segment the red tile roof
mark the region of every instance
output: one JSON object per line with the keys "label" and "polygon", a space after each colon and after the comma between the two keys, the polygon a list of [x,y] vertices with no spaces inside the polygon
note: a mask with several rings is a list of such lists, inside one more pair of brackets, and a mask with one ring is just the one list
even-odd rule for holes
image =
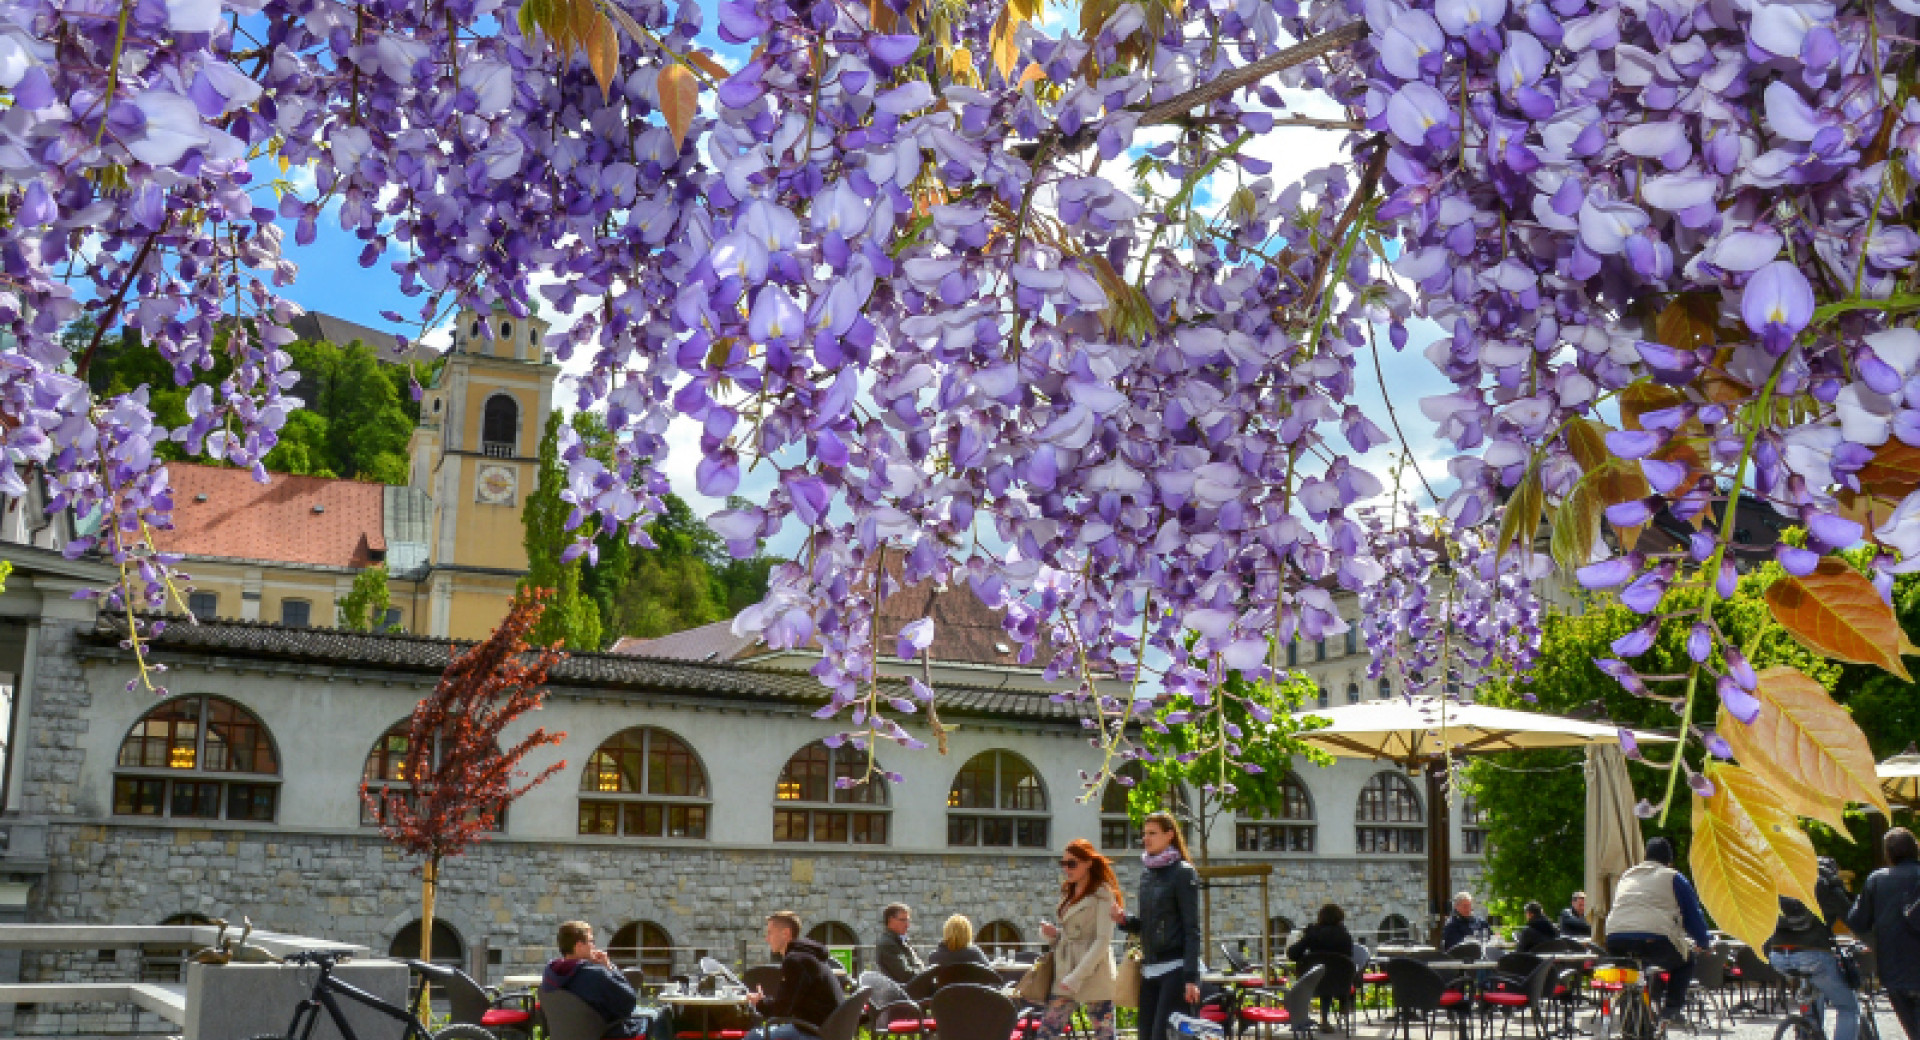
{"label": "red tile roof", "polygon": [[384,559],[386,547],[382,528],[384,484],[272,473],[269,484],[257,483],[247,470],[170,462],[168,469],[174,504],[174,529],[154,532],[156,548],[197,556],[351,568],[365,567]]}

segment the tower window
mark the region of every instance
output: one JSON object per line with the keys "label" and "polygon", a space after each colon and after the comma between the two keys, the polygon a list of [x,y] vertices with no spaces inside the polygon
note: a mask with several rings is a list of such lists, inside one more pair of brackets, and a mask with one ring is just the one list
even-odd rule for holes
{"label": "tower window", "polygon": [[484,454],[490,457],[508,458],[517,455],[518,417],[519,409],[517,403],[510,395],[496,394],[487,401],[483,412],[482,435],[482,449]]}

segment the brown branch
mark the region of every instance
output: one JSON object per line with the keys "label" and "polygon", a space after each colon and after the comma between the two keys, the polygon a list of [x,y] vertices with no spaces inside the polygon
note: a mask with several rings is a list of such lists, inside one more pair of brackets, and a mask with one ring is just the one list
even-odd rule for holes
{"label": "brown branch", "polygon": [[144,240],[129,264],[127,276],[120,283],[98,322],[90,343],[77,363],[74,372],[76,378],[85,379],[92,360],[101,344],[107,331],[117,318],[128,292],[161,234],[165,232],[170,223],[171,214],[167,214],[159,228]]}
{"label": "brown branch", "polygon": [[1192,90],[1146,109],[1138,125],[1144,127],[1174,122],[1191,109],[1215,101],[1287,68],[1302,64],[1362,39],[1369,31],[1364,21],[1355,21],[1300,43],[1220,77]]}
{"label": "brown branch", "polygon": [[1377,134],[1370,143],[1374,151],[1355,191],[1328,241],[1327,247],[1317,262],[1308,293],[1303,299],[1315,304],[1341,245],[1366,202],[1373,194],[1383,173],[1388,150],[1384,134]]}

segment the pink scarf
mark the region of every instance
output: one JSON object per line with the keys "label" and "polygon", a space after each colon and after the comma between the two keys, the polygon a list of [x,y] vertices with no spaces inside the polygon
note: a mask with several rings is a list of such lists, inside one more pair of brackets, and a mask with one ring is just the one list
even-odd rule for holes
{"label": "pink scarf", "polygon": [[1179,861],[1181,857],[1178,847],[1170,845],[1159,854],[1147,853],[1143,852],[1141,857],[1143,865],[1149,869],[1165,867]]}

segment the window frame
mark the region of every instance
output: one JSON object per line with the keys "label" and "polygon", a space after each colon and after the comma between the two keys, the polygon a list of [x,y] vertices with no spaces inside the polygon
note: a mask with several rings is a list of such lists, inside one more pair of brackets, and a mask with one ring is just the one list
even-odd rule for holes
{"label": "window frame", "polygon": [[1487,809],[1478,802],[1477,794],[1465,794],[1461,800],[1460,809],[1461,855],[1485,857],[1486,853],[1487,830],[1486,823]]}
{"label": "window frame", "polygon": [[[1408,856],[1425,855],[1427,850],[1427,807],[1421,794],[1405,776],[1395,770],[1381,770],[1370,776],[1361,789],[1355,808],[1355,853],[1362,855]],[[1400,811],[1405,805],[1411,805],[1411,819]],[[1371,811],[1369,803],[1378,803]]]}
{"label": "window frame", "polygon": [[[217,591],[205,590],[193,590],[188,593],[188,614],[201,623],[218,619],[218,607],[219,597]],[[196,602],[204,598],[208,604],[204,612],[196,608]]]}
{"label": "window frame", "polygon": [[1282,856],[1316,855],[1318,848],[1318,823],[1311,792],[1295,773],[1288,772],[1281,779],[1284,805],[1279,816],[1271,817],[1259,812],[1235,813],[1234,830],[1236,854]]}
{"label": "window frame", "polygon": [[[411,751],[404,745],[408,740],[410,717],[403,717],[383,732],[370,749],[363,761],[361,783],[369,794],[374,794],[382,808],[378,814],[368,805],[365,796],[360,797],[359,825],[363,827],[381,827],[387,795],[397,793],[407,799],[414,790],[414,783],[404,777],[404,764]],[[504,834],[507,828],[508,805],[503,804],[495,814],[489,833]],[[375,757],[385,758],[388,768],[383,768],[382,773],[390,773],[392,764],[396,762],[401,766],[402,775],[375,775]],[[434,757],[437,765],[443,749],[440,745],[440,738],[436,738]],[[387,745],[396,737],[404,744],[396,751]],[[361,788],[356,786],[356,794],[361,794]]]}
{"label": "window frame", "polygon": [[[280,618],[279,623],[282,627],[297,628],[313,628],[313,600],[296,597],[287,597],[280,600]],[[296,605],[304,609],[306,613],[305,621],[297,624],[288,619],[288,608]]]}
{"label": "window frame", "polygon": [[[672,935],[665,927],[652,920],[636,919],[623,924],[614,930],[606,947],[609,957],[618,969],[639,970],[646,979],[666,979],[672,976],[676,960]],[[649,942],[648,929],[656,933],[658,938],[665,939],[664,943]],[[620,940],[631,929],[633,942],[623,946]],[[663,966],[657,975],[651,968]]]}
{"label": "window frame", "polygon": [[[496,391],[488,396],[482,405],[479,438],[482,455],[494,458],[519,458],[519,444],[524,424],[523,415],[524,409],[517,397],[504,391]],[[511,426],[512,440],[504,440],[489,436],[489,428],[492,424],[492,415],[496,402],[503,401],[513,410]]]}
{"label": "window frame", "polygon": [[[604,738],[587,757],[576,792],[576,836],[648,841],[699,842],[710,840],[713,806],[711,776],[693,745],[674,731],[645,724],[625,728]],[[669,738],[683,749],[700,793],[684,795],[650,791],[654,761],[653,739],[656,734]],[[631,792],[607,788],[593,778],[610,775],[596,764],[610,745],[636,732],[642,738],[638,753],[641,768]],[[657,811],[659,834],[628,830],[636,814],[644,826]],[[589,811],[597,823],[602,815],[611,815],[612,830],[588,829]],[[697,833],[674,834],[676,817],[689,832],[697,828]],[[616,763],[614,776],[628,775]],[[617,750],[633,753],[630,747]]]}
{"label": "window frame", "polygon": [[[1138,851],[1144,848],[1142,833],[1143,825],[1133,820],[1126,806],[1132,786],[1119,784],[1115,778],[1125,776],[1138,783],[1144,779],[1144,766],[1136,759],[1122,765],[1106,782],[1101,793],[1099,847],[1104,852]],[[1191,817],[1191,802],[1184,784],[1176,784],[1173,790],[1173,805],[1166,810],[1174,814],[1177,820]],[[1109,803],[1116,793],[1120,796],[1122,806],[1116,810]],[[1116,826],[1121,837],[1119,844],[1113,840]]]}
{"label": "window frame", "polygon": [[[110,816],[120,819],[184,820],[247,824],[276,824],[283,782],[282,757],[271,730],[256,712],[239,702],[217,694],[191,693],[175,696],[142,712],[119,741],[113,761]],[[189,701],[195,705],[191,719],[175,714],[160,716],[166,732],[156,737],[147,725],[159,714]],[[156,739],[166,761],[157,765],[146,762]],[[246,733],[247,754],[236,755],[235,733]],[[224,722],[215,721],[215,705],[228,709]],[[190,745],[182,742],[180,730],[191,728]],[[132,763],[128,759],[131,744],[140,741]],[[235,767],[240,757],[251,759],[248,767]],[[217,756],[226,764],[216,769],[211,764]],[[152,811],[122,808],[151,805]],[[259,769],[263,755],[269,769]],[[138,792],[129,800],[123,792]],[[239,810],[250,802],[256,808]],[[184,804],[187,811],[175,811]]]}
{"label": "window frame", "polygon": [[[889,788],[884,776],[851,788],[839,788],[836,783],[858,758],[863,773],[867,751],[847,744],[832,748],[821,739],[798,748],[783,766],[775,781],[772,840],[778,844],[810,844],[879,847],[891,844],[892,830]],[[805,798],[809,777],[789,781],[789,772],[805,757],[818,752],[825,752],[825,799]],[[863,825],[869,837],[877,823],[880,834],[878,840],[860,840],[854,836]],[[797,838],[790,826],[793,817],[798,817],[802,825]],[[790,782],[794,787],[794,795],[788,798],[786,790]],[[821,837],[821,825],[825,824],[828,836]],[[783,822],[790,827],[782,837]],[[864,796],[856,801],[855,791]]]}
{"label": "window frame", "polygon": [[[986,953],[990,959],[995,959],[996,951],[1003,951],[1008,955],[1016,953],[1028,944],[1017,925],[1006,919],[996,919],[985,924],[976,932],[974,945]],[[1004,938],[996,933],[1002,932],[1011,933],[1012,939]]]}
{"label": "window frame", "polygon": [[[1028,759],[1016,752],[1002,748],[991,748],[968,758],[955,774],[947,797],[948,847],[1019,850],[1044,850],[1050,848],[1051,804],[1043,777]],[[992,759],[993,785],[989,807],[959,805],[962,778],[974,771],[975,763],[984,758]],[[1007,804],[1011,799],[1004,780],[1004,766],[1009,759],[1017,761],[1032,779],[1041,805],[1040,809],[1024,809]],[[998,833],[1003,823],[1008,841],[988,841],[990,827]],[[970,828],[972,840],[958,840]]]}
{"label": "window frame", "polygon": [[1362,690],[1358,681],[1350,681],[1347,685],[1347,703],[1352,704],[1358,704],[1362,702],[1363,696]]}

